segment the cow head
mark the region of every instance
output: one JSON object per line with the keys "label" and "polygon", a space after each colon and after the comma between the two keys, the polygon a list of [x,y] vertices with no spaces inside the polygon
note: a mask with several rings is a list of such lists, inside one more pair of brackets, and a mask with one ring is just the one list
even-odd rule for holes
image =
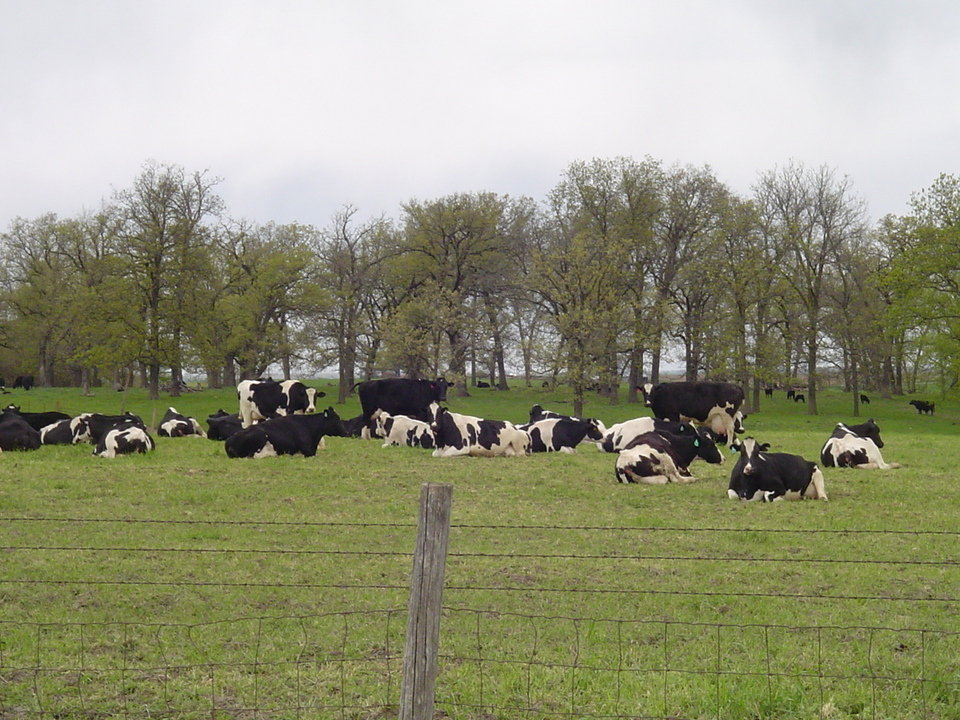
{"label": "cow head", "polygon": [[654,387],[652,383],[646,383],[639,387],[644,397],[644,405],[650,408],[651,402],[650,397],[652,393]]}
{"label": "cow head", "polygon": [[880,429],[872,417],[868,421],[862,424],[857,427],[857,434],[862,437],[871,439],[878,448],[883,448],[884,446],[883,442],[880,436]]}
{"label": "cow head", "polygon": [[587,424],[586,438],[595,441],[602,441],[606,430],[601,421],[594,418],[589,418],[585,421]]}
{"label": "cow head", "polygon": [[444,377],[440,376],[431,382],[431,386],[435,391],[435,400],[439,402],[445,402],[447,399],[446,395],[447,389],[451,384],[446,381]]}
{"label": "cow head", "polygon": [[728,492],[730,498],[748,500],[753,498],[757,490],[757,484],[754,479],[760,477],[767,460],[761,454],[770,448],[769,443],[758,443],[753,437],[747,437],[742,441],[740,451],[741,455],[732,472]]}
{"label": "cow head", "polygon": [[334,436],[347,437],[348,433],[340,417],[335,411],[333,407],[329,407],[321,413],[327,422],[324,434]]}
{"label": "cow head", "polygon": [[7,412],[20,413],[20,406],[16,406],[15,404],[11,404],[3,408],[3,412]]}
{"label": "cow head", "polygon": [[323,394],[318,395],[318,391],[314,388],[310,387],[306,387],[305,389],[307,401],[307,406],[305,410],[306,413],[312,413],[316,411],[315,402],[317,397],[322,397]]}
{"label": "cow head", "polygon": [[723,456],[720,450],[717,446],[715,438],[712,432],[706,428],[693,428],[696,435],[694,442],[694,446],[697,451],[697,456],[712,464],[722,464],[724,460]]}

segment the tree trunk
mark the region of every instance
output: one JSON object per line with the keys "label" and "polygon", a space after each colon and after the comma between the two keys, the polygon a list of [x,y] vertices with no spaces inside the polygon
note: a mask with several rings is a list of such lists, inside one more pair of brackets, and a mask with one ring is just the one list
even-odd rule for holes
{"label": "tree trunk", "polygon": [[148,399],[155,400],[159,398],[159,389],[160,365],[158,362],[151,362],[148,366]]}
{"label": "tree trunk", "polygon": [[816,327],[812,328],[807,343],[808,386],[806,395],[808,415],[817,415],[817,372],[816,365],[818,352]]}
{"label": "tree trunk", "polygon": [[642,349],[632,348],[630,356],[630,362],[628,379],[627,400],[628,403],[638,403],[638,398],[637,387],[642,383],[643,373],[643,358],[644,352]]}

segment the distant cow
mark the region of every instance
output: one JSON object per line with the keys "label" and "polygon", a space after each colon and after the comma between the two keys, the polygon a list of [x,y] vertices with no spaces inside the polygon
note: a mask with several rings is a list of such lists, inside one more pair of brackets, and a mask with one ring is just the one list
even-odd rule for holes
{"label": "distant cow", "polygon": [[547,418],[518,427],[530,436],[530,452],[558,452],[573,453],[577,445],[588,438],[595,441],[600,441],[604,438],[601,424],[596,419],[581,419],[566,417],[560,418]]}
{"label": "distant cow", "polygon": [[740,457],[732,472],[728,488],[728,496],[734,499],[750,500],[757,499],[768,502],[782,499],[787,492],[797,492],[802,497],[827,500],[823,475],[817,464],[806,460],[802,456],[783,453],[768,453],[769,444],[756,442],[755,438],[749,437],[742,442]]}
{"label": "distant cow", "polygon": [[171,437],[181,437],[194,436],[206,438],[206,434],[202,429],[196,419],[180,414],[175,408],[171,406],[167,410],[161,420],[157,430],[158,436]]}
{"label": "distant cow", "polygon": [[315,411],[315,398],[323,397],[325,393],[306,387],[301,381],[287,380],[280,382],[268,379],[241,381],[237,387],[239,406],[239,413],[243,427],[248,427],[255,422],[275,417]]}
{"label": "distant cow", "polygon": [[224,441],[233,434],[242,428],[242,424],[239,415],[235,413],[231,414],[222,409],[218,409],[216,413],[212,414],[207,417],[208,431],[206,437],[211,440]]}
{"label": "distant cow", "polygon": [[879,449],[883,447],[883,443],[878,425],[871,419],[865,423],[848,426],[839,422],[822,448],[820,455],[821,463],[826,467],[871,469],[875,468],[888,469],[901,467],[895,463],[888,464],[884,462]]}
{"label": "distant cow", "polygon": [[870,404],[870,400],[868,396],[864,394],[860,394],[859,397],[859,402],[862,404]]}
{"label": "distant cow", "polygon": [[921,400],[913,400],[908,403],[915,407],[919,414],[925,413],[933,415],[935,407],[935,403]]}
{"label": "distant cow", "polygon": [[764,393],[766,397],[773,397],[773,395],[774,389],[769,387],[765,388],[764,389]]}
{"label": "distant cow", "polygon": [[745,398],[742,387],[732,383],[699,381],[687,382],[663,383],[655,387],[648,383],[641,388],[647,405],[658,419],[689,422],[696,421],[710,428],[720,441],[735,446],[735,434],[743,432],[743,416],[740,409]]}
{"label": "distant cow", "polygon": [[9,410],[4,410],[0,416],[0,450],[6,451],[17,450],[37,450],[41,445],[40,433],[32,427],[18,414]]}
{"label": "distant cow", "polygon": [[430,424],[404,415],[394,415],[378,410],[374,415],[373,419],[376,425],[377,435],[385,439],[382,447],[388,447],[392,445],[418,447],[428,449],[436,448],[435,439]]}
{"label": "distant cow", "polygon": [[109,429],[97,443],[93,455],[105,458],[114,458],[118,455],[139,453],[143,454],[155,449],[155,441],[144,428],[129,424]]}
{"label": "distant cow", "polygon": [[633,440],[629,447],[619,453],[615,467],[615,476],[618,482],[627,483],[664,484],[672,482],[679,483],[693,482],[695,478],[689,473],[688,466],[698,456],[710,463],[723,463],[723,456],[716,445],[711,432],[705,428],[694,428],[688,425],[689,431],[684,434],[677,435],[665,432],[650,432],[639,436]]}
{"label": "distant cow", "polygon": [[794,396],[794,402],[801,402],[806,403],[805,396],[804,394],[800,393],[796,393]]}
{"label": "distant cow", "polygon": [[55,411],[41,412],[37,413],[31,412],[22,412],[18,406],[14,405],[9,405],[3,410],[13,412],[19,415],[34,429],[38,432],[48,425],[61,420],[67,420],[72,417],[66,413]]}
{"label": "distant cow", "polygon": [[530,437],[511,423],[505,421],[489,420],[453,413],[445,408],[439,408],[431,425],[436,440],[436,448],[433,453],[433,457],[476,456],[513,456],[524,455],[528,452]]}
{"label": "distant cow", "polygon": [[228,438],[225,443],[226,454],[231,458],[260,458],[284,455],[302,455],[306,457],[315,456],[318,450],[323,448],[323,440],[325,436],[345,436],[346,432],[341,419],[331,406],[321,413],[271,418],[259,423],[242,429]]}
{"label": "distant cow", "polygon": [[790,400],[795,398],[795,390],[793,389],[789,389],[786,393],[786,399]]}
{"label": "distant cow", "polygon": [[15,377],[13,388],[18,389],[30,390],[34,385],[34,375],[20,375]]}
{"label": "distant cow", "polygon": [[476,386],[478,388],[491,388],[490,384],[484,381],[477,381]]}
{"label": "distant cow", "polygon": [[396,378],[390,378],[366,381],[359,383],[355,386],[360,400],[363,415],[366,421],[370,420],[376,410],[380,409],[392,415],[401,414],[419,420],[431,422],[429,407],[431,403],[446,401],[446,393],[449,385],[442,376],[435,380]]}

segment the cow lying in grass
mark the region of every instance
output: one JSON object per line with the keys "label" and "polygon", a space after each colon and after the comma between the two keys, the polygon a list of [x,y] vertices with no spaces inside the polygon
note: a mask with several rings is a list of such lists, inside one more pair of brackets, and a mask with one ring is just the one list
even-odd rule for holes
{"label": "cow lying in grass", "polygon": [[768,453],[769,443],[759,443],[751,436],[742,441],[740,458],[732,471],[727,495],[732,499],[772,501],[781,500],[787,492],[797,492],[802,497],[827,500],[822,473],[817,464],[806,460],[801,456],[783,453]]}
{"label": "cow lying in grass", "polygon": [[439,408],[436,412],[431,428],[436,439],[436,448],[433,452],[433,457],[478,456],[521,456],[527,454],[530,443],[530,437],[510,422],[484,419],[451,412],[445,408]]}
{"label": "cow lying in grass", "polygon": [[302,455],[306,457],[313,457],[319,449],[323,449],[323,438],[328,435],[335,436],[346,436],[345,427],[331,406],[321,413],[304,415],[292,415],[272,418],[237,431],[225,440],[225,451],[229,458],[260,458],[281,455]]}
{"label": "cow lying in grass", "polygon": [[397,446],[407,446],[431,449],[436,446],[434,436],[429,423],[400,414],[393,415],[382,410],[377,410],[372,417],[376,427],[376,435],[385,439],[382,447]]}
{"label": "cow lying in grass", "polygon": [[696,481],[687,468],[694,459],[699,457],[710,463],[718,464],[723,462],[723,456],[716,444],[711,432],[705,428],[698,428],[686,423],[679,425],[677,434],[664,431],[646,433],[635,438],[630,445],[619,453],[615,468],[615,476],[618,482],[651,484],[686,483]]}
{"label": "cow lying in grass", "polygon": [[839,422],[822,448],[820,455],[821,463],[826,467],[869,469],[891,469],[901,467],[896,463],[885,463],[879,450],[883,445],[878,425],[871,419],[865,423],[848,426]]}

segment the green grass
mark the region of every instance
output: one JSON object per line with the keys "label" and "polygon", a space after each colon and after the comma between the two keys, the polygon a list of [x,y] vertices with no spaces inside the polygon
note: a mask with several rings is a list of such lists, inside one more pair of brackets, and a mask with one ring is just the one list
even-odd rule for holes
{"label": "green grass", "polygon": [[[960,494],[955,443],[960,406],[938,400],[935,417],[919,416],[904,398],[875,399],[865,410],[882,425],[885,459],[905,466],[890,472],[824,470],[830,502],[738,503],[725,498],[731,456],[722,467],[693,464],[698,483],[680,486],[622,486],[613,481],[614,457],[585,446],[575,455],[542,455],[512,459],[435,459],[425,452],[333,437],[318,457],[228,461],[219,442],[159,438],[156,453],[112,460],[93,458],[87,445],[0,455],[0,717],[387,718],[398,697],[407,590],[419,487],[425,481],[453,483],[454,503],[442,626],[438,710],[454,718],[655,717],[712,718],[960,718]],[[76,390],[40,388],[6,396],[25,410],[136,412],[154,424],[169,404],[198,418],[236,403],[233,390],[199,392],[151,403],[139,390],[81,398]],[[747,419],[748,432],[778,449],[815,458],[836,420],[852,421],[848,396],[828,391],[816,418],[779,395]],[[476,391],[470,399],[449,398],[451,409],[520,422],[534,401],[563,412],[570,398],[544,391]],[[647,413],[640,405],[592,403],[584,411],[609,423]],[[358,413],[356,398],[336,410],[345,418]]]}

